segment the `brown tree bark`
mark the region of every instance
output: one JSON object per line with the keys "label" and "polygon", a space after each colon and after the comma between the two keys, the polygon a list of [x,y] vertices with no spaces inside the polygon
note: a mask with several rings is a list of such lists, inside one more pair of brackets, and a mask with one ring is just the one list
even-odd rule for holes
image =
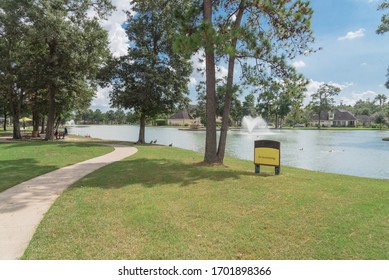
{"label": "brown tree bark", "polygon": [[209,25],[205,30],[206,45],[205,48],[206,74],[206,133],[205,148],[204,163],[218,163],[217,150],[216,125],[216,88],[215,59],[214,40],[212,32],[212,0],[204,0],[203,15],[204,13],[204,22]]}
{"label": "brown tree bark", "polygon": [[6,131],[7,129],[7,118],[8,116],[6,110],[4,113],[4,119],[3,130]]}
{"label": "brown tree bark", "polygon": [[45,140],[54,140],[54,133],[55,119],[56,113],[55,94],[55,86],[51,85],[48,90],[48,108],[47,123]]}
{"label": "brown tree bark", "polygon": [[138,139],[137,144],[144,144],[145,142],[145,133],[146,117],[145,115],[142,111],[140,118],[140,126]]}
{"label": "brown tree bark", "polygon": [[12,115],[13,125],[13,139],[22,139],[20,128],[20,125],[19,118],[20,120],[21,103],[17,94],[17,93],[12,92],[14,91],[13,86],[10,81],[8,94],[8,98],[10,114]]}
{"label": "brown tree bark", "polygon": [[[230,55],[228,63],[228,69],[226,89],[226,93],[224,103],[222,120],[222,124],[220,133],[218,149],[217,153],[218,161],[222,164],[224,160],[227,138],[228,126],[228,122],[231,110],[231,105],[233,94],[233,83],[234,73],[235,59],[235,55]],[[240,28],[240,26],[244,11],[243,1],[241,1],[237,15],[234,25],[234,29]],[[231,44],[234,49],[236,49],[237,41],[236,37],[232,40]]]}

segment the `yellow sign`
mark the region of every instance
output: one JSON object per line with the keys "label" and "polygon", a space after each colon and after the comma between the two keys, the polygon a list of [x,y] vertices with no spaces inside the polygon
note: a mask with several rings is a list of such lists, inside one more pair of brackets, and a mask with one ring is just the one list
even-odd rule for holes
{"label": "yellow sign", "polygon": [[280,165],[280,153],[279,149],[268,148],[264,147],[259,147],[261,148],[255,148],[254,153],[254,163],[258,165],[281,166]]}

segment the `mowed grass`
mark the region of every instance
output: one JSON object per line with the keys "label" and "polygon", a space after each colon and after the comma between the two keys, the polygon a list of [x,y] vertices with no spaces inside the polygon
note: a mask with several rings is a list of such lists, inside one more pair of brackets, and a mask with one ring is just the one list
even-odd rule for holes
{"label": "mowed grass", "polygon": [[87,143],[77,143],[60,141],[50,142],[36,141],[34,142],[26,142],[0,143],[0,192],[17,184],[53,170],[85,160],[108,153],[114,149],[111,147]]}
{"label": "mowed grass", "polygon": [[138,146],[138,153],[124,160],[105,167],[82,179],[62,194],[43,219],[22,259],[330,259],[389,259],[389,180],[368,179],[323,173],[283,167],[280,176],[274,176],[274,168],[269,168],[261,175],[254,174],[253,162],[227,158],[224,166],[201,166],[202,155],[192,152],[169,147]]}

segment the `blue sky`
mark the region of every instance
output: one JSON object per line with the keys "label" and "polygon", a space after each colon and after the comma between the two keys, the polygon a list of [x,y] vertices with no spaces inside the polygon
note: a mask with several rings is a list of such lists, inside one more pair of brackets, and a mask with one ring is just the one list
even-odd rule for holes
{"label": "blue sky", "polygon": [[308,94],[313,93],[322,82],[331,82],[341,87],[342,90],[337,99],[339,103],[341,99],[345,104],[353,104],[360,99],[374,98],[379,93],[388,95],[389,90],[384,87],[389,59],[389,34],[383,35],[377,35],[375,31],[380,23],[382,12],[376,10],[380,1],[374,0],[311,0],[314,11],[312,26],[316,39],[316,46],[324,48],[320,51],[307,57],[299,57],[294,61],[299,71],[305,75],[311,81]]}
{"label": "blue sky", "polygon": [[[380,22],[382,11],[376,11],[381,0],[311,0],[311,5],[314,11],[312,26],[316,40],[315,46],[323,49],[308,56],[297,57],[293,62],[296,67],[310,82],[305,103],[309,103],[309,96],[318,89],[321,83],[331,83],[340,87],[342,91],[336,99],[337,103],[341,102],[352,105],[359,99],[365,100],[368,98],[372,99],[378,94],[386,94],[389,98],[389,90],[384,87],[389,60],[389,33],[380,36],[375,32]],[[117,11],[103,24],[108,31],[112,52],[117,56],[122,55],[126,52],[127,42],[125,33],[121,26],[125,19],[125,14],[121,11],[130,9],[128,0],[113,0],[112,2],[118,7]],[[92,109],[100,109],[106,112],[109,108],[108,93],[110,89],[100,89],[92,103]],[[191,77],[190,92],[190,97],[195,104],[197,97],[194,89],[194,84],[203,78],[198,73],[194,72]],[[195,68],[201,66],[198,61],[199,53],[192,58]],[[222,67],[220,75],[226,74],[226,69]]]}

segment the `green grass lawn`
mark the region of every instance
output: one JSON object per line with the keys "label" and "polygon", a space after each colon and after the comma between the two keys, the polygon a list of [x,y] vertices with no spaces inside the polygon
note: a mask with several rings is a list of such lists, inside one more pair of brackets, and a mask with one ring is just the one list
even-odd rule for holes
{"label": "green grass lawn", "polygon": [[389,259],[389,180],[368,179],[309,171],[283,166],[280,176],[274,176],[274,169],[270,168],[260,175],[254,173],[253,162],[227,158],[224,166],[204,166],[198,163],[203,159],[201,154],[172,147],[138,146],[139,152],[133,156],[105,167],[85,177],[63,193],[44,217],[22,259]]}
{"label": "green grass lawn", "polygon": [[110,152],[114,149],[111,147],[87,143],[78,143],[59,141],[51,142],[36,141],[32,142],[0,143],[0,192],[17,184],[40,175],[68,165],[69,165]]}

